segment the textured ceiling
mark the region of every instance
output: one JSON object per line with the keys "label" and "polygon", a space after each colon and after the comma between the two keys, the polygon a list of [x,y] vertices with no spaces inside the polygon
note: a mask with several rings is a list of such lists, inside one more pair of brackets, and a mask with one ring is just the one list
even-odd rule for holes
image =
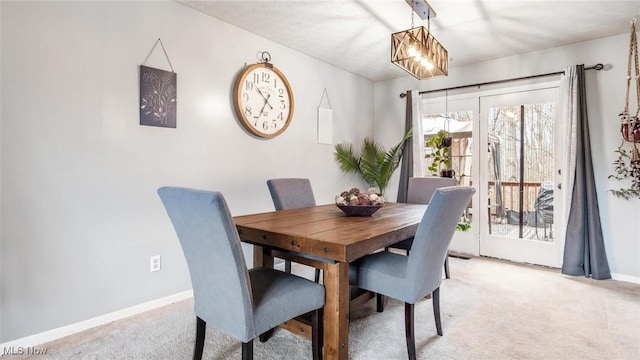
{"label": "textured ceiling", "polygon": [[[378,81],[406,76],[405,72],[390,62],[390,34],[411,27],[411,7],[403,0],[344,0],[250,1],[246,0],[228,1],[183,1],[179,2],[194,9],[320,60],[373,81]],[[626,33],[630,30],[630,21],[635,17],[640,19],[640,0],[604,0],[596,1],[578,0],[566,1],[530,0],[428,0],[438,16],[431,19],[431,32],[447,48],[450,58],[450,73],[457,66]],[[428,24],[415,15],[415,26]]]}

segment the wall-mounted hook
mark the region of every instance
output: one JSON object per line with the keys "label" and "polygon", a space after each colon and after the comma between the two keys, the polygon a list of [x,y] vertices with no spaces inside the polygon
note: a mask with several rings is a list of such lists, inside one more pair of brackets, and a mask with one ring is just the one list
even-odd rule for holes
{"label": "wall-mounted hook", "polygon": [[261,54],[261,60],[266,63],[270,62],[271,58],[271,56],[269,52],[267,51],[263,51]]}

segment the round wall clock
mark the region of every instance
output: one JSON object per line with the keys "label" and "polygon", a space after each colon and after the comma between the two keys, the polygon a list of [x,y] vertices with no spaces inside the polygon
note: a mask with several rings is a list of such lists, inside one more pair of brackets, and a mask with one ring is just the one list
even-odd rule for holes
{"label": "round wall clock", "polygon": [[290,85],[283,73],[271,64],[266,61],[262,63],[258,63],[248,66],[240,73],[234,86],[234,105],[236,113],[244,127],[254,135],[265,138],[272,138],[284,132],[291,122],[294,109],[294,98]]}

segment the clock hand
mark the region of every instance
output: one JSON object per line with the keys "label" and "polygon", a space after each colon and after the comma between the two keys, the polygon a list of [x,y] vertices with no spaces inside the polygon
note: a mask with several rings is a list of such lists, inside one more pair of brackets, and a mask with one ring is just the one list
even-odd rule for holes
{"label": "clock hand", "polygon": [[268,104],[268,103],[266,100],[265,103],[262,108],[259,114],[253,118],[259,119],[258,118],[263,114],[265,108]]}
{"label": "clock hand", "polygon": [[269,97],[270,99],[271,94],[268,94],[268,96],[265,96],[260,89],[256,86],[254,87],[265,100],[268,105],[272,109],[274,108],[268,103]]}
{"label": "clock hand", "polygon": [[269,103],[269,99],[271,95],[272,94],[268,94],[268,95],[265,99],[267,105],[269,105],[270,109],[273,109],[273,106]]}

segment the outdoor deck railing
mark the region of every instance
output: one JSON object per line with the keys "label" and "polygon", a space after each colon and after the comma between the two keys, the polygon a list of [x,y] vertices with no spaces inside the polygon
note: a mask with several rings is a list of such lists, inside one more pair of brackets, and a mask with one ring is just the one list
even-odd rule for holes
{"label": "outdoor deck railing", "polygon": [[[503,216],[507,215],[504,212],[508,209],[510,210],[519,211],[519,191],[520,183],[516,181],[503,181],[501,184],[503,212]],[[535,208],[535,203],[542,184],[541,182],[523,182],[523,211],[533,211]],[[495,189],[495,181],[489,181],[489,185],[492,189],[490,197],[490,203],[493,205],[497,205]],[[492,215],[494,216],[498,215],[496,206],[492,206]]]}

